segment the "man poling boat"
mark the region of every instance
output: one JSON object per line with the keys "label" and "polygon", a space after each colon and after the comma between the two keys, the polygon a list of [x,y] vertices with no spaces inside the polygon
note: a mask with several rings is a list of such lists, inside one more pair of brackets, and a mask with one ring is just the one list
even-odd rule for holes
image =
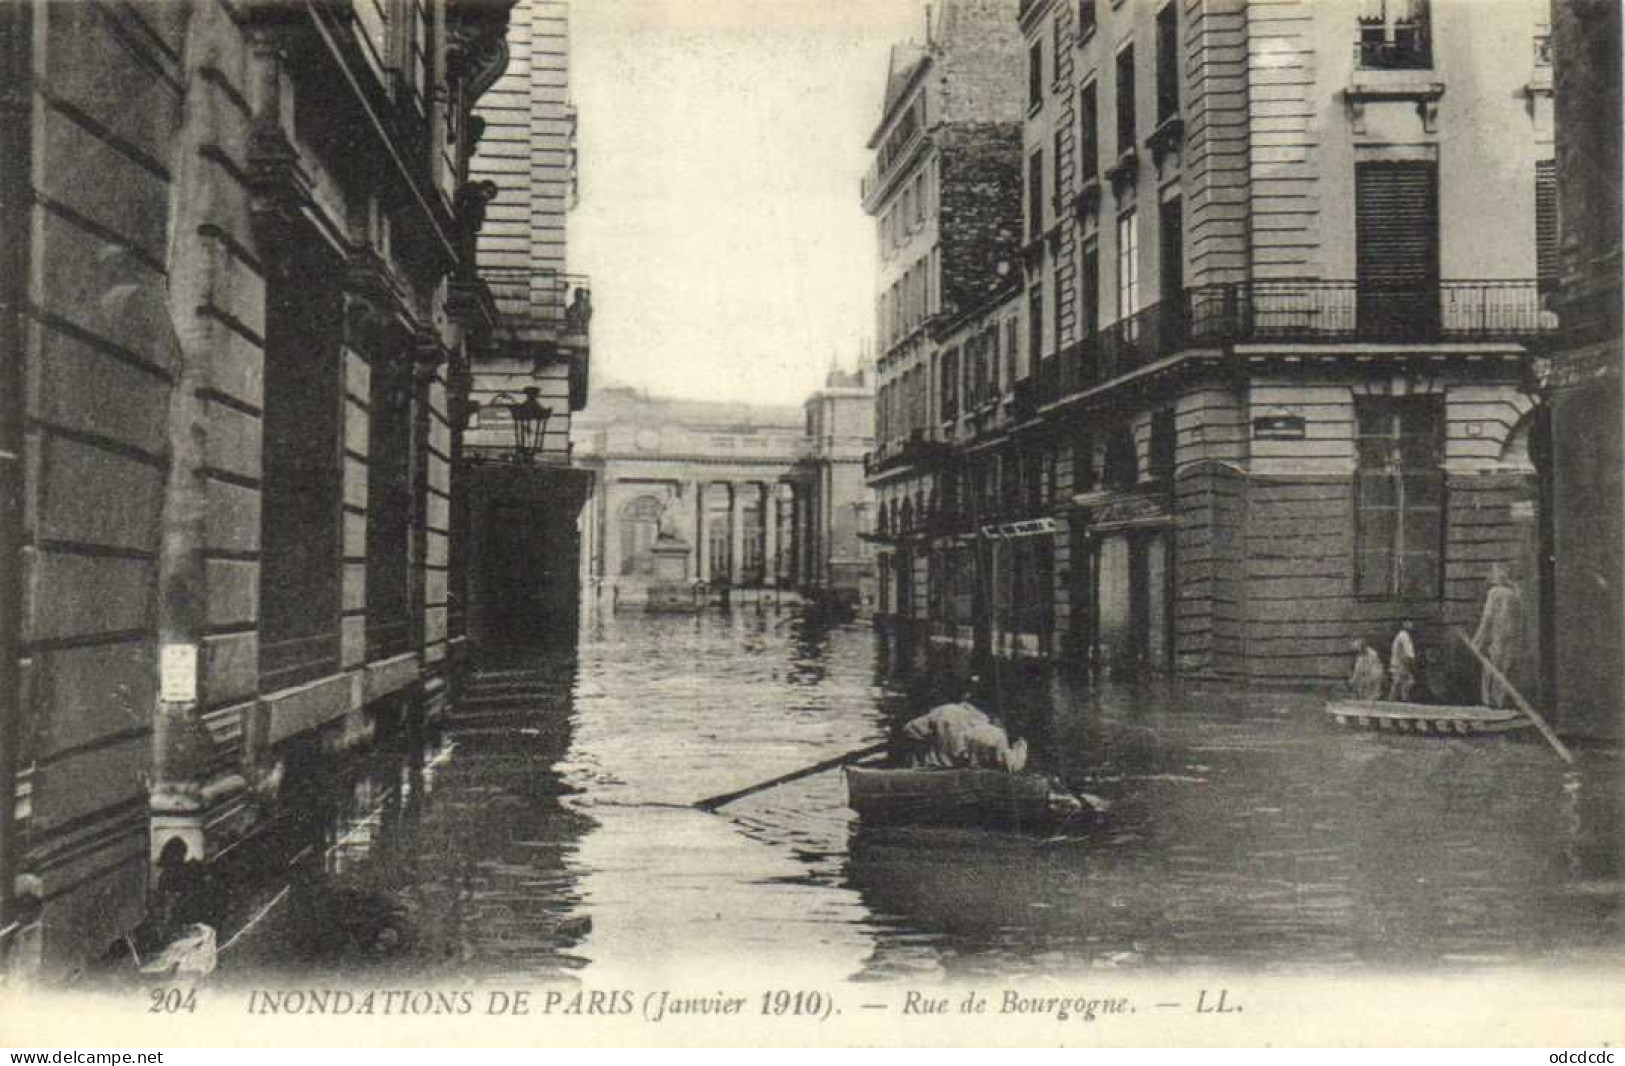
{"label": "man poling boat", "polygon": [[904,767],[849,766],[846,772],[850,805],[867,823],[966,824],[1013,828],[1049,826],[1098,810],[1104,805],[1088,805],[1045,775],[1026,772],[1027,741],[1011,742],[1004,728],[992,720],[975,702],[979,680],[973,676],[958,700],[940,705],[908,722],[900,732],[906,750]]}

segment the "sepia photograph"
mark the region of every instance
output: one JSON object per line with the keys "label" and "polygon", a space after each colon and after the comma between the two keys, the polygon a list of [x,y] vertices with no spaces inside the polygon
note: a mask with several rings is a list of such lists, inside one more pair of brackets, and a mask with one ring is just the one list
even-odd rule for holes
{"label": "sepia photograph", "polygon": [[0,1044],[8,1048],[757,1046],[1616,1047],[1625,1042],[1625,550],[1623,541],[1620,0],[0,0]]}

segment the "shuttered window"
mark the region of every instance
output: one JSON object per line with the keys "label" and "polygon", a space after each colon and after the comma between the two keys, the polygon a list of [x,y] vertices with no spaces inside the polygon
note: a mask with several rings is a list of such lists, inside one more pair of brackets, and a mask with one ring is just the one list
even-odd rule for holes
{"label": "shuttered window", "polygon": [[1037,149],[1029,156],[1027,236],[1029,240],[1036,240],[1042,235],[1044,226],[1044,165],[1042,149]]}
{"label": "shuttered window", "polygon": [[1132,45],[1119,52],[1116,61],[1116,116],[1117,150],[1120,155],[1134,149],[1136,141],[1136,116],[1134,52]]}
{"label": "shuttered window", "polygon": [[1080,185],[1097,179],[1100,167],[1099,160],[1098,105],[1096,83],[1092,82],[1081,90],[1079,100],[1079,181]]}
{"label": "shuttered window", "polygon": [[1547,292],[1556,287],[1559,273],[1558,241],[1559,237],[1555,160],[1544,160],[1536,162],[1536,202],[1535,206],[1537,265],[1537,277],[1540,291]]}
{"label": "shuttered window", "polygon": [[1179,108],[1179,86],[1177,14],[1174,3],[1169,2],[1156,15],[1157,109],[1157,120],[1159,124],[1177,115]]}
{"label": "shuttered window", "polygon": [[1438,169],[1433,161],[1362,162],[1356,166],[1356,265],[1359,300],[1359,329],[1362,336],[1399,340],[1426,340],[1437,334],[1439,315]]}
{"label": "shuttered window", "polygon": [[1029,108],[1036,108],[1041,105],[1043,97],[1043,50],[1041,41],[1036,41],[1029,47],[1028,65],[1029,85]]}
{"label": "shuttered window", "polygon": [[1441,595],[1444,488],[1443,460],[1445,413],[1441,396],[1357,398],[1356,548],[1355,573],[1357,595],[1378,598],[1432,599]]}

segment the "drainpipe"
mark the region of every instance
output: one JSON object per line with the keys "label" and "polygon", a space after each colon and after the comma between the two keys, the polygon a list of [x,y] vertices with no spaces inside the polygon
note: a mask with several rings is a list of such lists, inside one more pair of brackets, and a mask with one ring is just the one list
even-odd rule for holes
{"label": "drainpipe", "polygon": [[[25,331],[23,326],[30,258],[31,76],[32,2],[0,3],[0,930],[4,930],[16,919],[15,886],[18,870],[15,798],[20,730],[21,576],[23,477]],[[0,931],[0,953],[4,951],[5,933]]]}

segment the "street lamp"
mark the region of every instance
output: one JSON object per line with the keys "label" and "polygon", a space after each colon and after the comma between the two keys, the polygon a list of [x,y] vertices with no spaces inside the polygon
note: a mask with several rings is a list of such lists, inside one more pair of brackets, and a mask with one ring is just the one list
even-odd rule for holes
{"label": "street lamp", "polygon": [[[506,402],[513,424],[515,443],[513,461],[519,464],[529,464],[542,448],[545,441],[546,427],[553,411],[539,402],[540,389],[536,386],[528,386],[523,389],[523,399],[519,399],[505,391],[497,393],[489,402],[494,406]],[[470,427],[478,425],[476,412]]]}

